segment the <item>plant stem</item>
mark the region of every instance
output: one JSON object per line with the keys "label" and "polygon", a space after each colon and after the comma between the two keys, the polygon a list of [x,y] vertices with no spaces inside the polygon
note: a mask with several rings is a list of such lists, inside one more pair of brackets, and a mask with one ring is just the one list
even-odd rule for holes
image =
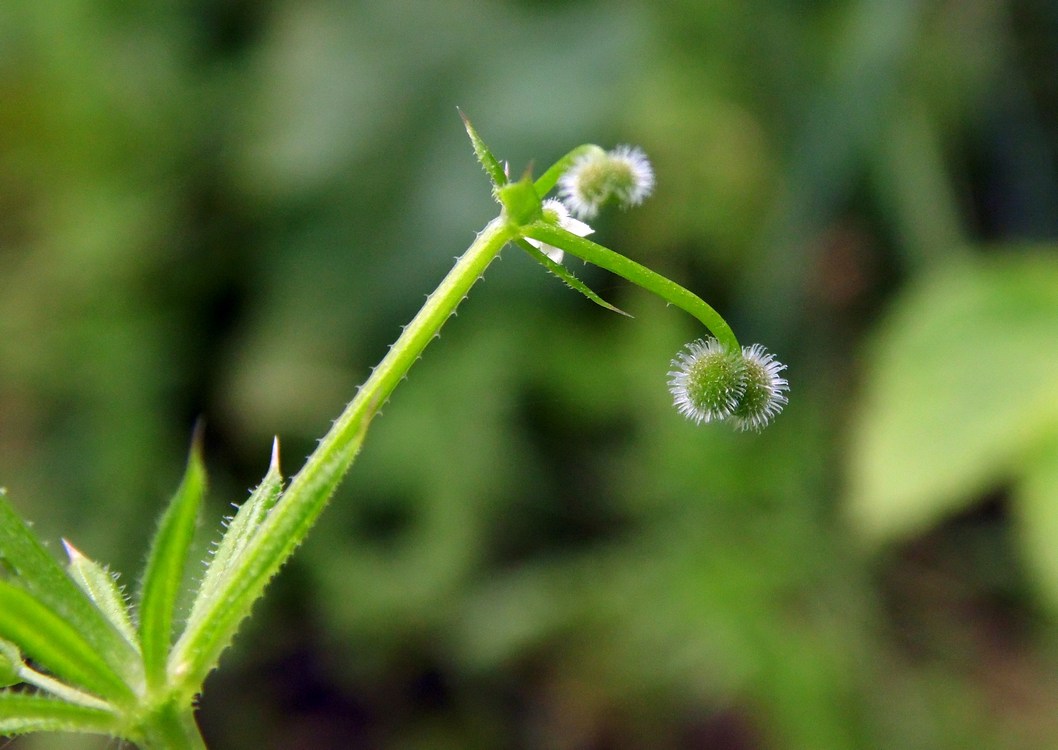
{"label": "plant stem", "polygon": [[230,576],[221,588],[212,594],[209,608],[185,631],[174,648],[169,664],[170,678],[180,683],[179,698],[190,698],[198,690],[242,620],[274,574],[301,543],[356,456],[370,422],[405,375],[504,245],[517,235],[503,215],[486,226],[411,321],[315,449],[243,551],[237,573]]}
{"label": "plant stem", "polygon": [[169,703],[151,716],[151,721],[142,728],[143,735],[138,744],[142,750],[208,750],[195,720],[192,709],[178,710],[174,703]]}
{"label": "plant stem", "polygon": [[584,144],[572,150],[556,162],[535,182],[534,187],[539,197],[545,196],[555,185],[563,173],[567,171],[570,167],[579,157],[589,154],[605,154],[604,149],[594,144]]}
{"label": "plant stem", "polygon": [[318,466],[342,454],[344,448],[359,431],[361,422],[374,416],[426,347],[438,334],[440,329],[501,249],[514,237],[514,232],[500,216],[486,226],[407,326],[351,402],[293,480],[288,493],[301,481],[308,481],[305,477],[316,472]]}
{"label": "plant stem", "polygon": [[[259,538],[270,537],[284,539],[282,556],[275,561],[275,570],[303,539],[357,453],[369,423],[430,342],[438,335],[440,329],[505,244],[513,238],[514,232],[500,216],[486,226],[422,307],[371,374],[293,479],[280,501],[260,530]],[[266,578],[259,582],[263,588]]]}
{"label": "plant stem", "polygon": [[699,297],[677,283],[618,253],[542,220],[538,220],[522,228],[524,235],[545,244],[560,248],[586,261],[610,271],[656,294],[668,302],[682,309],[702,322],[728,351],[740,352],[741,348],[733,331],[721,315]]}

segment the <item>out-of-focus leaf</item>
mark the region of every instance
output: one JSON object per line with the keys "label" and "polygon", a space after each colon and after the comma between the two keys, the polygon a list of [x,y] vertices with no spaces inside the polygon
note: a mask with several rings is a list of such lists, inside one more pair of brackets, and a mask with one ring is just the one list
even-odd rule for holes
{"label": "out-of-focus leaf", "polygon": [[19,673],[23,663],[20,651],[16,645],[8,641],[0,639],[0,687],[5,687],[16,684],[22,681],[21,677]]}
{"label": "out-of-focus leaf", "polygon": [[1052,432],[1058,419],[1058,259],[1041,254],[1026,254],[958,265],[913,286],[902,297],[868,353],[864,400],[854,425],[850,459],[850,511],[856,526],[876,540],[906,536],[926,527],[1017,470],[1023,454]]}
{"label": "out-of-focus leaf", "polygon": [[1022,553],[1026,563],[1037,579],[1037,587],[1052,609],[1058,611],[1058,431],[1027,462],[1025,474],[1017,487],[1015,509]]}

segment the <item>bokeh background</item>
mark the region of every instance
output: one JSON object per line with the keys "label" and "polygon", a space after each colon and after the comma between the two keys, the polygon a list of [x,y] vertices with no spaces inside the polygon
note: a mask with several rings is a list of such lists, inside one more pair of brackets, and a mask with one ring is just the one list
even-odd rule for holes
{"label": "bokeh background", "polygon": [[[507,248],[377,419],[348,481],[207,684],[199,719],[212,748],[835,750],[1058,747],[1058,4],[1050,0],[576,0],[157,0],[9,0],[0,5],[0,484],[54,547],[62,535],[134,583],[155,518],[179,479],[193,422],[204,417],[211,490],[202,543],[264,473],[273,434],[282,438],[284,471],[292,474],[425,297],[496,209],[455,110],[462,107],[501,158],[540,169],[580,142],[640,144],[656,164],[658,191],[642,209],[600,217],[596,238],[686,284],[725,313],[745,343],[760,341],[789,365],[791,405],[762,435],[691,425],[673,411],[665,385],[669,359],[701,330],[693,320],[617,279],[573,261],[572,269],[636,320],[609,314],[566,289],[515,248]],[[5,748],[113,748],[106,739],[35,736]]]}

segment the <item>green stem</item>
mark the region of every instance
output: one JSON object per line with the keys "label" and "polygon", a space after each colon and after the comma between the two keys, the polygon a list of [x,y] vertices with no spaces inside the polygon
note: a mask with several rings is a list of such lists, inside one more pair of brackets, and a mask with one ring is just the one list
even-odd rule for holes
{"label": "green stem", "polygon": [[630,259],[605,247],[573,234],[544,220],[538,220],[520,228],[524,236],[561,249],[586,261],[610,271],[656,294],[670,303],[684,310],[702,322],[725,348],[733,352],[742,351],[733,331],[721,315],[699,297],[673,281]]}
{"label": "green stem", "polygon": [[289,495],[322,471],[324,467],[336,460],[350,462],[355,457],[346,450],[361,430],[361,426],[374,416],[426,347],[437,335],[440,329],[501,249],[514,238],[514,233],[501,217],[487,225],[414,317],[341,415],[296,476],[285,494]]}
{"label": "green stem", "polygon": [[143,750],[208,750],[195,720],[192,709],[179,710],[174,703],[169,703],[151,716],[149,721],[141,727],[142,736],[137,743]]}
{"label": "green stem", "polygon": [[602,148],[594,144],[584,144],[572,150],[556,162],[535,182],[534,187],[538,196],[543,197],[553,189],[559,179],[569,168],[576,159],[583,155],[597,153],[605,153]]}
{"label": "green stem", "polygon": [[180,685],[179,698],[189,698],[198,690],[240,623],[272,577],[303,540],[357,454],[370,421],[498,253],[517,233],[501,216],[486,226],[415,316],[312,453],[242,553],[237,575],[231,575],[223,586],[211,595],[209,609],[190,624],[175,646],[169,664],[171,679]]}

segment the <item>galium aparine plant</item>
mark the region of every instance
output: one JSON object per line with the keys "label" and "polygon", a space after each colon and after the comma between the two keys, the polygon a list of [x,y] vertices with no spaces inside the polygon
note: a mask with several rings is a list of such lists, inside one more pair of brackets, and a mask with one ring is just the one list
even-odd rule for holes
{"label": "galium aparine plant", "polygon": [[[52,731],[105,734],[150,750],[205,749],[193,712],[204,682],[266,586],[306,536],[355,457],[373,418],[485,269],[507,244],[517,245],[572,288],[606,309],[621,312],[584,285],[562,262],[568,254],[608,270],[652,292],[697,318],[711,334],[686,346],[673,361],[668,384],[678,411],[695,423],[725,422],[740,430],[760,430],[772,421],[787,402],[788,382],[779,375],[785,367],[758,344],[743,348],[726,322],[712,307],[683,287],[623,255],[587,239],[592,230],[588,223],[607,202],[626,208],[639,204],[654,190],[654,171],[642,150],[624,145],[610,151],[589,144],[572,150],[535,180],[528,174],[514,181],[464,116],[465,127],[500,208],[430,296],[297,473],[287,482],[281,474],[277,441],[265,478],[226,523],[201,575],[189,575],[192,540],[205,489],[199,439],[193,440],[186,471],[152,538],[140,584],[131,601],[112,573],[64,540],[69,562],[63,567],[15,511],[0,488],[0,688],[0,712],[0,736]],[[177,615],[188,581],[194,581],[186,617]]]}

